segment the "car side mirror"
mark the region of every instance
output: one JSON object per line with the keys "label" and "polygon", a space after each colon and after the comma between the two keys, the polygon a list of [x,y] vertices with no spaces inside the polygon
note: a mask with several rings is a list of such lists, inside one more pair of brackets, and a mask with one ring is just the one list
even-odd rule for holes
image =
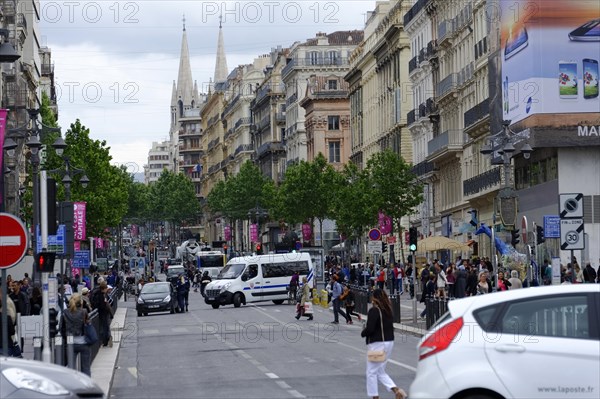
{"label": "car side mirror", "polygon": [[249,275],[245,273],[241,276],[241,280],[243,281],[247,281],[249,279]]}

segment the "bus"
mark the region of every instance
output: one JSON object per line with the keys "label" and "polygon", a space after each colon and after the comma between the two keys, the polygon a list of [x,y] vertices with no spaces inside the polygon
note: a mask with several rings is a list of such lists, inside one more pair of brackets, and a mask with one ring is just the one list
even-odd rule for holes
{"label": "bus", "polygon": [[220,268],[224,267],[227,261],[225,254],[219,251],[201,251],[196,254],[197,260],[197,268],[200,269],[208,267],[216,267]]}

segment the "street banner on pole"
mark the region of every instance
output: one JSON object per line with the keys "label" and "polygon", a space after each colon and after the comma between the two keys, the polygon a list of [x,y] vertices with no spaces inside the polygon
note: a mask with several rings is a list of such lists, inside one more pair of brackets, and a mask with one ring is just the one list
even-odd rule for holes
{"label": "street banner on pole", "polygon": [[74,202],[74,240],[79,241],[86,240],[86,202]]}

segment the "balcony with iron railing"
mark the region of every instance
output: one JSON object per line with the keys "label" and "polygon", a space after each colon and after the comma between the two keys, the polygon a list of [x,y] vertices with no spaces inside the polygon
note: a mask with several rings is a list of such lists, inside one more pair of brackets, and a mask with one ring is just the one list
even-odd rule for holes
{"label": "balcony with iron railing", "polygon": [[427,115],[433,115],[438,114],[438,108],[436,103],[435,102],[434,98],[431,97],[426,100],[426,111]]}
{"label": "balcony with iron railing", "polygon": [[276,115],[276,122],[280,123],[281,122],[285,122],[286,120],[286,114],[283,112],[277,112]]}
{"label": "balcony with iron railing", "polygon": [[418,177],[422,177],[434,171],[434,166],[433,162],[432,162],[425,160],[413,166],[412,171],[412,173],[416,175]]}
{"label": "balcony with iron railing", "polygon": [[325,54],[319,53],[319,56],[316,58],[303,58],[291,59],[282,70],[282,78],[284,78],[289,74],[296,68],[304,68],[308,69],[315,68],[321,69],[328,66],[335,67],[345,67],[349,66],[348,59],[343,57],[329,57]]}
{"label": "balcony with iron railing", "polygon": [[476,60],[488,53],[488,49],[487,36],[474,45],[475,59]]}
{"label": "balcony with iron railing", "polygon": [[428,142],[428,160],[432,161],[440,159],[448,155],[452,155],[456,152],[460,152],[463,150],[463,146],[465,142],[464,134],[463,130],[447,130]]}
{"label": "balcony with iron railing", "polygon": [[219,120],[221,115],[217,114],[210,118],[209,119],[207,123],[207,127],[209,128],[216,124]]}
{"label": "balcony with iron railing", "polygon": [[430,60],[438,57],[438,49],[437,40],[433,39],[427,44],[426,53],[426,58]]}
{"label": "balcony with iron railing", "polygon": [[261,145],[257,150],[257,157],[260,158],[270,153],[277,152],[284,152],[285,150],[285,146],[280,142],[269,142]]}
{"label": "balcony with iron railing", "polygon": [[496,167],[464,181],[463,184],[463,195],[466,201],[470,197],[478,195],[485,191],[489,192],[500,188],[502,181],[501,167]]}
{"label": "balcony with iron railing", "polygon": [[418,59],[418,55],[414,57],[409,61],[409,74],[410,74],[419,67]]}
{"label": "balcony with iron railing", "polygon": [[271,119],[271,115],[269,114],[267,114],[261,119],[257,126],[257,131],[260,132],[269,126],[270,126]]}
{"label": "balcony with iron railing", "polygon": [[292,104],[296,102],[298,98],[298,94],[296,92],[286,99],[286,107],[288,107]]}
{"label": "balcony with iron railing", "polygon": [[185,143],[180,143],[179,146],[179,151],[182,152],[202,152],[202,146],[198,143],[199,144]]}
{"label": "balcony with iron railing", "polygon": [[426,48],[422,48],[419,52],[418,57],[418,63],[421,64],[427,61],[426,54]]}
{"label": "balcony with iron railing", "polygon": [[220,138],[217,137],[208,144],[207,149],[208,152],[212,151],[216,146],[220,144]]}
{"label": "balcony with iron railing", "polygon": [[232,111],[239,101],[241,94],[238,94],[226,105],[223,111],[223,113],[222,115],[224,116],[228,114]]}
{"label": "balcony with iron railing", "polygon": [[466,132],[479,123],[489,118],[490,110],[490,103],[488,98],[473,107],[464,113],[464,128]]}
{"label": "balcony with iron railing", "polygon": [[208,174],[213,174],[220,170],[220,163],[216,163],[218,164],[213,165],[208,168]]}
{"label": "balcony with iron railing", "polygon": [[415,123],[416,121],[417,110],[416,112],[414,109],[407,113],[407,126],[409,126]]}
{"label": "balcony with iron railing", "polygon": [[452,73],[447,76],[441,81],[437,85],[437,92],[440,99],[456,90],[458,81],[458,73]]}
{"label": "balcony with iron railing", "polygon": [[224,135],[224,141],[227,141],[234,136],[235,130],[232,128],[230,128]]}
{"label": "balcony with iron railing", "polygon": [[404,14],[403,21],[405,27],[418,15],[420,11],[424,9],[425,7],[431,0],[419,0]]}
{"label": "balcony with iron railing", "polygon": [[237,147],[234,153],[234,156],[236,156],[243,152],[251,152],[254,150],[252,144],[242,144]]}
{"label": "balcony with iron railing", "polygon": [[456,28],[455,29],[455,24],[454,20],[443,20],[438,26],[438,44],[441,45],[445,43],[447,39],[450,39]]}
{"label": "balcony with iron railing", "polygon": [[251,118],[249,117],[241,117],[243,118],[239,118],[234,125],[234,130],[237,130],[240,126],[245,125],[249,125],[251,122]]}

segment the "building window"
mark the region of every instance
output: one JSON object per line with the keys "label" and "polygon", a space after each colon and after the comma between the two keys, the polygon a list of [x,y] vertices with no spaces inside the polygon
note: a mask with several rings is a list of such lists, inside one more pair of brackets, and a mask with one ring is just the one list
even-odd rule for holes
{"label": "building window", "polygon": [[332,80],[328,80],[328,89],[331,90],[336,90],[338,89],[337,80],[336,80],[330,79]]}
{"label": "building window", "polygon": [[332,116],[328,116],[328,130],[338,130],[340,129],[340,125],[339,120],[340,117],[336,115]]}
{"label": "building window", "polygon": [[329,149],[329,162],[332,163],[339,163],[341,162],[340,155],[340,142],[338,141],[331,141],[328,143]]}
{"label": "building window", "polygon": [[319,53],[315,51],[312,51],[308,53],[308,56],[310,65],[318,65]]}
{"label": "building window", "polygon": [[331,65],[337,65],[338,63],[338,52],[336,51],[329,51],[327,54],[328,60],[328,64]]}

